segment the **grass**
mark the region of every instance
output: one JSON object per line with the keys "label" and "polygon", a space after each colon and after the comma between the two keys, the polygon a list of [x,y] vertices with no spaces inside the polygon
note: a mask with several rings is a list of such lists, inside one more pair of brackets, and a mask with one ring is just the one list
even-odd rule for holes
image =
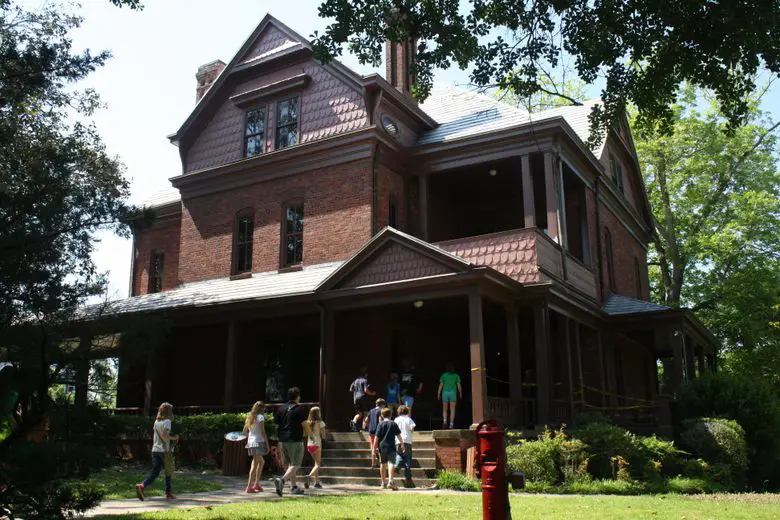
{"label": "grass", "polygon": [[[106,491],[106,500],[130,498],[136,498],[135,484],[140,483],[145,477],[147,472],[136,470],[127,470],[118,468],[103,471],[91,477],[90,480],[102,485]],[[172,488],[175,493],[194,493],[220,490],[223,486],[214,482],[202,479],[174,474],[172,482]],[[144,491],[147,496],[162,496],[164,492],[164,476],[162,473],[155,482]]]}
{"label": "grass", "polygon": [[[283,518],[290,520],[314,518],[318,520],[341,519],[363,520],[367,519],[404,520],[456,518],[460,520],[481,518],[481,495],[471,493],[413,494],[389,492],[381,495],[360,495],[242,502],[237,504],[209,508],[181,509],[158,513],[145,513],[102,518],[142,520],[187,520],[191,519],[208,520],[276,519]],[[708,495],[704,498],[678,495],[663,495],[632,497],[620,496],[551,496],[516,494],[511,496],[512,518],[535,519],[589,519],[610,520],[640,518],[663,520],[726,518],[740,520],[753,520],[776,519],[780,514],[780,495]]]}

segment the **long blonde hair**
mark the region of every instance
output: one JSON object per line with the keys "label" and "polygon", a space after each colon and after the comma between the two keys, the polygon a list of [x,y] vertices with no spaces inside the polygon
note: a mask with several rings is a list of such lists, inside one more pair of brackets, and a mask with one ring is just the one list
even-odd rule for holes
{"label": "long blonde hair", "polygon": [[156,421],[160,421],[173,418],[173,405],[167,402],[163,402],[159,407],[156,417]]}
{"label": "long blonde hair", "polygon": [[303,423],[306,430],[306,435],[310,437],[312,436],[319,435],[320,431],[321,414],[320,407],[315,406],[310,409],[307,420]]}
{"label": "long blonde hair", "polygon": [[265,404],[261,401],[256,401],[247,415],[244,425],[243,432],[246,435],[255,422],[258,414],[262,414],[265,409]]}

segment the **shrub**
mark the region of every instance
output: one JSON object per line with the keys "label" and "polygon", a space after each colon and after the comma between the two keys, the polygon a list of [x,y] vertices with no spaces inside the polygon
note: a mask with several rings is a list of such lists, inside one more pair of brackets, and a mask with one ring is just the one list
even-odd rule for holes
{"label": "shrub", "polygon": [[634,435],[626,430],[615,425],[597,422],[593,422],[573,431],[573,435],[585,443],[590,457],[588,464],[588,473],[594,477],[600,479],[614,478],[619,468],[616,466],[618,461],[617,457],[620,457],[630,465],[635,462]]}
{"label": "shrub", "polygon": [[679,397],[679,410],[681,418],[688,419],[699,417],[721,417],[737,421],[744,429],[748,450],[748,481],[753,487],[762,488],[768,483],[775,486],[780,485],[779,481],[769,482],[772,477],[779,474],[778,469],[780,458],[780,437],[777,433],[780,429],[780,397],[775,389],[765,381],[759,378],[750,379],[717,372],[692,381],[683,387]]}
{"label": "shrub", "polygon": [[726,488],[705,478],[674,477],[668,480],[665,487],[665,492],[669,493],[684,494],[697,494],[721,492],[726,491]]}
{"label": "shrub", "polygon": [[634,436],[634,447],[639,459],[637,462],[641,464],[643,468],[643,475],[649,480],[649,475],[647,471],[660,476],[675,476],[680,474],[683,468],[685,452],[677,448],[672,441],[663,440],[653,435],[648,437],[638,436]]}
{"label": "shrub", "polygon": [[569,437],[564,430],[552,431],[548,429],[539,436],[538,440],[533,441],[521,440],[518,444],[507,446],[508,467],[512,471],[523,471],[528,481],[552,484],[571,481],[587,476],[588,455],[585,449],[585,445],[580,440]]}
{"label": "shrub", "polygon": [[478,479],[469,479],[464,473],[453,471],[442,471],[438,473],[437,480],[437,487],[440,489],[447,489],[461,491],[477,492],[481,490],[481,485]]}
{"label": "shrub", "polygon": [[680,439],[681,445],[692,453],[708,462],[712,466],[704,473],[715,481],[725,485],[736,485],[740,487],[744,486],[748,463],[744,429],[735,421],[710,418],[703,418],[684,422]]}

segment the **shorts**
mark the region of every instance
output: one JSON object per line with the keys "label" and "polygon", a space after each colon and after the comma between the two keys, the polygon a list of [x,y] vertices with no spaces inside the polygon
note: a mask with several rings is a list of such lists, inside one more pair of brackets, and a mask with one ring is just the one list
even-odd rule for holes
{"label": "shorts", "polygon": [[457,401],[457,392],[455,391],[443,391],[442,394],[442,402],[445,403],[456,403]]}
{"label": "shorts", "polygon": [[307,451],[311,454],[313,455],[314,454],[320,449],[320,446],[314,445],[308,445],[307,447]]}
{"label": "shorts", "polygon": [[370,411],[373,406],[370,395],[365,395],[360,398],[354,403],[356,413],[362,413]]}
{"label": "shorts", "polygon": [[385,463],[389,462],[394,464],[396,460],[397,455],[397,451],[395,447],[391,448],[380,448],[379,452],[380,456],[380,463]]}
{"label": "shorts", "polygon": [[263,456],[267,454],[268,452],[269,451],[262,446],[259,447],[247,448],[248,455],[251,457],[259,456]]}
{"label": "shorts", "polygon": [[303,443],[299,441],[297,442],[280,442],[282,457],[282,461],[287,465],[299,467],[302,463],[304,450]]}
{"label": "shorts", "polygon": [[410,396],[404,396],[401,398],[401,402],[406,406],[410,408],[413,407],[414,401],[414,397]]}

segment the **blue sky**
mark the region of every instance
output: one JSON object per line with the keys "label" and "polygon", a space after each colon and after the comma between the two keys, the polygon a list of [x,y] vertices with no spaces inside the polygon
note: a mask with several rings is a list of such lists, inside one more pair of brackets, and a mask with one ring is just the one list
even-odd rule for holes
{"label": "blue sky", "polygon": [[[199,65],[218,59],[228,62],[265,14],[269,12],[305,37],[325,28],[326,22],[317,16],[318,0],[144,0],[145,10],[138,12],[116,8],[107,0],[82,0],[81,14],[85,19],[82,27],[73,33],[75,49],[110,50],[114,55],[107,65],[90,76],[81,86],[96,88],[107,106],[93,118],[110,154],[117,154],[127,167],[127,174],[132,182],[133,201],[141,201],[168,185],[168,178],[180,173],[181,167],[178,150],[164,137],[178,128],[195,104],[195,73]],[[127,297],[130,273],[131,241],[102,233],[94,257],[100,270],[109,272],[109,298]],[[436,82],[468,84],[467,73],[454,69],[436,73]],[[775,119],[780,118],[780,88],[776,85],[764,101],[764,108],[772,113]],[[345,56],[341,61],[363,75],[376,70],[359,64],[352,56]],[[30,0],[23,3],[31,7],[41,5],[41,1]]]}

